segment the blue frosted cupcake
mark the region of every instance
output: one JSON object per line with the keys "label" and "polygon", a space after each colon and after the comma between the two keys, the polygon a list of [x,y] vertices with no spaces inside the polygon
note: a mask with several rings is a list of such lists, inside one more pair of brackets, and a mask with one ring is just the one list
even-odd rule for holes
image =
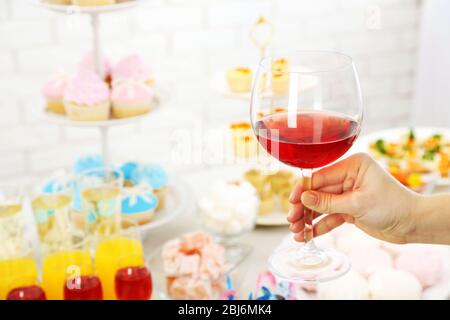
{"label": "blue frosted cupcake", "polygon": [[168,182],[169,182],[168,176],[165,170],[161,166],[154,164],[148,164],[150,165],[145,165],[138,168],[131,173],[131,179],[135,181],[144,182],[148,183],[153,189],[155,195],[157,196],[159,204],[157,210],[161,209],[165,207],[165,203],[167,191]]}
{"label": "blue frosted cupcake", "polygon": [[126,218],[139,224],[144,224],[149,222],[152,220],[155,210],[158,206],[158,198],[154,195],[151,187],[145,183],[140,183],[140,184],[133,186],[123,188],[122,196],[121,209],[122,217],[126,217]]}

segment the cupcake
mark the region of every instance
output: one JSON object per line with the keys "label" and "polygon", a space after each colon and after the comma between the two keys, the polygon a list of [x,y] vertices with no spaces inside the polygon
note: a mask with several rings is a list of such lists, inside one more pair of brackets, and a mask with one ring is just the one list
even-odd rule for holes
{"label": "cupcake", "polygon": [[272,64],[272,92],[276,95],[283,95],[287,93],[289,88],[289,75],[285,72],[287,72],[289,68],[289,61],[283,58],[275,60]]}
{"label": "cupcake", "polygon": [[122,81],[114,81],[114,84],[111,95],[113,116],[117,118],[123,118],[136,116],[150,112],[154,94],[152,88],[145,83],[141,81],[134,80],[130,78],[130,79]]}
{"label": "cupcake", "polygon": [[258,154],[258,144],[254,136],[252,128],[249,122],[243,121],[245,122],[236,122],[230,124],[231,137],[232,149],[235,156],[240,157],[246,159],[250,158]]}
{"label": "cupcake", "polygon": [[54,113],[61,114],[65,114],[63,99],[63,95],[68,83],[68,76],[62,73],[58,72],[51,76],[42,89],[42,93],[46,99],[47,103],[47,110]]}
{"label": "cupcake", "polygon": [[228,85],[231,91],[237,93],[243,93],[250,92],[252,83],[252,71],[250,68],[242,67],[238,67],[230,70],[226,73],[226,77]]}
{"label": "cupcake", "polygon": [[121,199],[121,211],[122,217],[127,217],[126,221],[127,220],[133,221],[139,224],[144,224],[150,222],[158,205],[158,201],[157,197],[153,193],[152,188],[146,183],[141,183],[137,185],[124,187],[122,190]]}
{"label": "cupcake", "polygon": [[66,113],[70,119],[78,121],[97,121],[106,120],[109,118],[110,110],[110,103],[109,98],[110,94],[108,86],[94,73],[87,70],[79,72],[69,83],[64,94],[64,105]]}
{"label": "cupcake", "polygon": [[289,189],[293,187],[293,173],[288,171],[282,170],[281,170],[274,174],[275,175],[268,176],[268,180],[270,184],[272,190],[275,194],[279,194],[279,193],[287,188]]}
{"label": "cupcake", "polygon": [[284,213],[288,213],[290,209],[292,206],[289,200],[292,189],[293,188],[284,188],[279,192],[281,208]]}
{"label": "cupcake", "polygon": [[[94,54],[91,52],[87,52],[77,66],[79,71],[87,70],[92,72],[96,72],[96,67],[95,63]],[[101,57],[103,76],[102,75],[103,80],[109,84],[111,84],[112,78],[111,79],[112,68],[109,59],[105,58],[106,57]]]}
{"label": "cupcake", "polygon": [[143,82],[151,86],[154,84],[153,76],[151,69],[147,66],[143,60],[138,54],[132,54],[127,56],[118,62],[114,67],[112,71],[112,75],[113,81],[120,81],[132,79],[138,80]]}
{"label": "cupcake", "polygon": [[157,210],[163,209],[165,206],[165,201],[168,188],[168,176],[165,170],[161,166],[152,164],[153,165],[145,165],[138,169],[132,172],[131,177],[133,181],[145,182],[149,184],[153,189],[154,193],[158,199],[158,205]]}
{"label": "cupcake", "polygon": [[117,1],[113,0],[72,0],[72,4],[74,5],[85,6],[94,6],[111,5],[113,4]]}

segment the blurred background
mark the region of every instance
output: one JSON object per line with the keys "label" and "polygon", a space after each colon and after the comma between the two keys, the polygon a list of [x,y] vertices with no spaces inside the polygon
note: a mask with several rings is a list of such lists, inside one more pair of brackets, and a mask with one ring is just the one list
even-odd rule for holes
{"label": "blurred background", "polygon": [[[212,78],[216,73],[240,64],[255,65],[259,59],[258,52],[249,39],[249,29],[262,14],[275,26],[275,32],[271,50],[284,49],[315,49],[340,51],[353,56],[360,75],[366,112],[363,127],[365,133],[384,128],[410,125],[415,123],[448,127],[450,123],[449,110],[444,104],[449,79],[435,73],[450,66],[450,57],[448,45],[449,3],[444,0],[167,0],[148,0],[132,10],[102,15],[100,30],[104,55],[113,61],[131,52],[139,52],[155,72],[155,80],[164,92],[161,111],[137,124],[114,128],[110,133],[112,158],[118,162],[126,159],[159,161],[181,170],[203,166],[201,154],[183,162],[173,162],[172,150],[180,143],[180,135],[187,139],[190,148],[202,148],[201,141],[206,128],[218,127],[232,118],[247,117],[249,106],[247,101],[228,99],[211,89]],[[25,0],[0,0],[0,177],[2,181],[25,176],[46,174],[63,167],[69,167],[78,155],[99,151],[99,134],[97,130],[57,127],[43,122],[39,116],[45,102],[39,90],[52,71],[73,67],[91,47],[90,17],[75,14],[59,15],[33,6]]]}

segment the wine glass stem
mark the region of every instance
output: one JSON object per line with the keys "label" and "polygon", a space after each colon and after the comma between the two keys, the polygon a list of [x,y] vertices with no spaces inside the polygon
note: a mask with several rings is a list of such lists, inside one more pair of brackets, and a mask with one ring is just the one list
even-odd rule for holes
{"label": "wine glass stem", "polygon": [[[313,251],[317,250],[314,243],[313,227],[314,211],[308,208],[304,207],[304,222],[305,226],[304,231],[304,240],[305,244],[304,249]],[[312,190],[312,169],[302,169],[303,187],[303,191]]]}

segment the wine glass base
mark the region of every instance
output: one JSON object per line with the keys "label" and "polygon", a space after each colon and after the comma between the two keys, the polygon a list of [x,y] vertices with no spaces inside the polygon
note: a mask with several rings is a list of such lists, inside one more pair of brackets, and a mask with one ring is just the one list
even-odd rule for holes
{"label": "wine glass base", "polygon": [[319,250],[313,253],[309,254],[307,250],[299,250],[298,245],[280,249],[273,253],[269,260],[269,270],[276,276],[286,281],[300,283],[316,283],[330,281],[338,278],[349,272],[351,265],[349,259],[343,254],[334,250]]}

